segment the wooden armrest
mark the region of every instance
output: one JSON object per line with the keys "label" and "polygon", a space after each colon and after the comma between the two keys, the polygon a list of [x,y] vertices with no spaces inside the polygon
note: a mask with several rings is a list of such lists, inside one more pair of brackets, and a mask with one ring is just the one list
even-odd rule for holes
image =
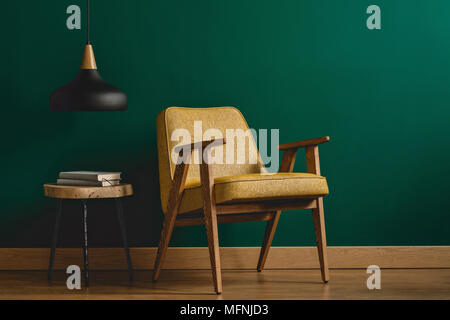
{"label": "wooden armrest", "polygon": [[207,148],[208,147],[213,147],[221,145],[226,144],[226,142],[225,138],[218,138],[220,139],[215,139],[196,142],[189,144],[178,146],[173,150],[177,153],[183,152],[181,151],[185,150],[189,150],[192,151],[198,149],[202,150]]}
{"label": "wooden armrest", "polygon": [[[174,199],[171,203],[169,200],[168,212],[174,209],[171,204],[172,202],[177,203],[181,200],[182,193],[183,193],[188,170],[190,164],[191,154],[193,150],[199,150],[201,154],[209,148],[222,145],[226,143],[226,141],[223,137],[218,139],[207,140],[175,147],[174,151],[179,154],[178,155],[177,163],[175,168],[174,177],[172,181],[171,193],[169,199]],[[208,161],[202,161],[200,164],[200,168],[201,184],[210,186],[214,184],[211,166],[208,165]],[[185,149],[187,153],[183,153]]]}
{"label": "wooden armrest", "polygon": [[291,143],[283,144],[279,146],[279,150],[284,150],[284,152],[279,172],[292,172],[294,167],[295,162],[298,148],[306,147],[306,156],[307,168],[308,172],[313,173],[320,175],[320,168],[318,154],[318,149],[317,145],[330,141],[330,136],[325,136],[323,137],[315,138]]}
{"label": "wooden armrest", "polygon": [[322,137],[304,140],[301,141],[284,144],[279,145],[279,150],[283,150],[296,149],[303,147],[305,147],[317,145],[330,141],[330,137],[329,136],[326,136]]}

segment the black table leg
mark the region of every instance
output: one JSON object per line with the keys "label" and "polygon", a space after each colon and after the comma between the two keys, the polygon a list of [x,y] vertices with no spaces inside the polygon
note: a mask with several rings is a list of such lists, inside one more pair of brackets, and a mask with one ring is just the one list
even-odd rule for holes
{"label": "black table leg", "polygon": [[59,229],[60,221],[62,213],[62,199],[57,199],[56,219],[55,222],[52,244],[49,262],[48,273],[48,280],[51,280],[51,276],[54,259],[57,244]]}
{"label": "black table leg", "polygon": [[83,245],[84,265],[84,271],[85,287],[89,287],[89,278],[88,257],[88,233],[87,212],[87,200],[82,200],[83,206],[83,216],[82,220],[84,233],[83,231],[84,238],[83,236]]}
{"label": "black table leg", "polygon": [[127,260],[129,274],[130,280],[131,282],[133,279],[133,269],[127,241],[126,229],[123,214],[123,207],[122,202],[120,198],[116,198],[115,201],[116,201],[117,211],[117,215],[121,231],[122,238]]}

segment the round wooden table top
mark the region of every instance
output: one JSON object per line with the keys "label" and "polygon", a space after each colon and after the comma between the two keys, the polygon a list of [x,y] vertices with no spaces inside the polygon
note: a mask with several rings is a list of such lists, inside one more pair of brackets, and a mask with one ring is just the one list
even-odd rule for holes
{"label": "round wooden table top", "polygon": [[97,187],[89,186],[72,186],[52,184],[44,184],[44,195],[47,197],[62,199],[88,199],[111,198],[118,198],[127,196],[131,196],[133,193],[133,189],[131,184],[121,184],[114,186]]}

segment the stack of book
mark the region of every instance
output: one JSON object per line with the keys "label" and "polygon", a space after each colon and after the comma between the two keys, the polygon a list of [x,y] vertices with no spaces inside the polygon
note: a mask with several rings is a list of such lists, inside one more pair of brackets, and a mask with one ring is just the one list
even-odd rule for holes
{"label": "stack of book", "polygon": [[118,185],[120,184],[121,176],[121,172],[107,172],[85,171],[73,171],[69,172],[59,172],[59,179],[57,179],[57,185],[68,185],[89,186],[93,186],[104,187]]}

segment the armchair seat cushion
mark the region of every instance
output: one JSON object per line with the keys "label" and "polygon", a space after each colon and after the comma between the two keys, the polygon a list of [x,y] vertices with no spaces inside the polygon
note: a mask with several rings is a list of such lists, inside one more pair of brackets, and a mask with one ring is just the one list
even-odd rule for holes
{"label": "armchair seat cushion", "polygon": [[[308,173],[253,173],[247,174],[218,177],[214,179],[214,188],[216,204],[230,203],[252,201],[276,200],[303,198],[314,198],[324,196],[329,193],[326,179],[324,177]],[[203,207],[201,187],[200,180],[191,179],[186,182],[185,188],[179,210],[179,213],[184,213],[196,210]]]}

